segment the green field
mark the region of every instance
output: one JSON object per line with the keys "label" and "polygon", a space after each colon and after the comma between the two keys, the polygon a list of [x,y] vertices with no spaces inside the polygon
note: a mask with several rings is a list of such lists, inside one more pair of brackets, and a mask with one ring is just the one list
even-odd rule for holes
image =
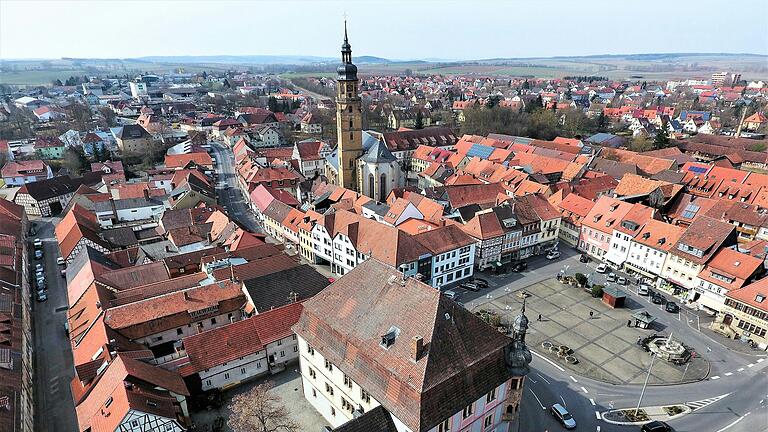
{"label": "green field", "polygon": [[[439,74],[456,75],[473,74],[487,76],[556,78],[566,76],[591,75],[605,76],[614,79],[627,79],[660,80],[694,78],[706,78],[716,71],[739,72],[745,80],[768,79],[768,56],[745,55],[693,54],[663,54],[640,56],[604,56],[481,60],[470,62],[440,63],[418,62],[396,62],[358,65],[361,75],[399,75],[409,70],[416,74]],[[0,61],[0,84],[29,85],[47,84],[56,79],[64,80],[70,76],[95,75],[132,75],[144,72],[159,73],[181,70],[188,72],[238,70],[261,70],[265,65],[253,64],[195,63],[189,64],[145,61],[128,59],[78,60],[50,60]],[[286,72],[279,75],[284,79],[315,76],[333,77],[330,65],[326,65],[314,72]],[[290,70],[291,66],[284,66],[283,70]]]}

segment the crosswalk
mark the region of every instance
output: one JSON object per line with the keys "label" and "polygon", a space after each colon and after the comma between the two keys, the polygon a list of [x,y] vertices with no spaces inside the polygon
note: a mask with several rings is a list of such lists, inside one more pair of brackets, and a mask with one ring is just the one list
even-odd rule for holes
{"label": "crosswalk", "polygon": [[684,404],[689,407],[692,411],[696,411],[712,404],[730,395],[731,393],[726,394],[701,400],[697,401],[687,402]]}

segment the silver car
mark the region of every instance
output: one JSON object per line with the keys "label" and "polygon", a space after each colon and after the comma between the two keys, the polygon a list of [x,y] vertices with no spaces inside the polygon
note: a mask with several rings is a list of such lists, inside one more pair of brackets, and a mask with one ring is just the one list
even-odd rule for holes
{"label": "silver car", "polygon": [[553,416],[567,429],[576,429],[576,422],[568,411],[562,405],[558,404],[553,404],[550,410]]}

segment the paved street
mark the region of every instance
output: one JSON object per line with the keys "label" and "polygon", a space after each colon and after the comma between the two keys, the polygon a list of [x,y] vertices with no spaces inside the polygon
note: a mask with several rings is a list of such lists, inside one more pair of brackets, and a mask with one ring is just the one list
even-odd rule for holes
{"label": "paved street", "polygon": [[[768,430],[768,363],[765,352],[756,351],[744,352],[733,349],[733,342],[699,328],[705,324],[698,312],[684,310],[679,314],[666,313],[632,290],[633,286],[625,289],[630,299],[656,317],[664,328],[663,334],[673,333],[676,339],[683,341],[710,361],[711,369],[708,379],[690,384],[649,386],[643,400],[642,406],[665,405],[701,401],[690,406],[698,408],[692,413],[669,422],[678,431],[708,431],[727,432]],[[601,431],[626,431],[634,428],[609,424],[598,418],[600,413],[611,409],[636,406],[642,386],[638,384],[616,385],[584,377],[545,358],[540,352],[540,347],[528,343],[534,354],[531,373],[526,381],[519,430],[528,432],[564,430],[547,411],[553,403],[561,403],[569,409],[579,424],[578,430]],[[563,248],[561,260],[550,261],[541,256],[528,260],[529,268],[526,272],[497,275],[487,271],[476,276],[489,280],[490,288],[476,293],[462,291],[460,300],[470,309],[477,309],[487,303],[499,302],[503,297],[555,277],[564,268],[570,276],[576,272],[592,273],[592,283],[604,283],[604,276],[594,273],[597,263],[579,264],[577,251]],[[517,313],[518,303],[508,311],[511,316]],[[529,314],[533,330],[537,316]],[[713,403],[714,397],[726,395]]]}
{"label": "paved street", "polygon": [[[36,430],[43,432],[53,432],[57,431],[68,432],[77,430],[77,423],[70,388],[70,383],[74,375],[71,348],[64,326],[68,307],[65,279],[60,276],[59,272],[62,268],[55,263],[59,254],[58,245],[53,232],[57,218],[43,218],[34,220],[37,226],[37,237],[43,240],[44,257],[42,261],[31,260],[31,268],[38,262],[43,262],[45,266],[48,300],[42,303],[33,301],[33,320],[36,364],[35,391],[37,402]],[[30,252],[34,248],[30,245]]]}
{"label": "paved street", "polygon": [[211,145],[216,162],[215,169],[218,174],[216,187],[219,204],[226,208],[228,216],[235,220],[250,231],[256,233],[264,232],[249,207],[243,196],[242,190],[238,187],[237,176],[236,177],[234,156],[230,148],[221,143],[214,141]]}

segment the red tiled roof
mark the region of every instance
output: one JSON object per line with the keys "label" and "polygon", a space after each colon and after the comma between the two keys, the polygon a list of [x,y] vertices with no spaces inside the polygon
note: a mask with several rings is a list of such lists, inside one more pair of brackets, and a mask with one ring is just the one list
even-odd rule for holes
{"label": "red tiled roof", "polygon": [[191,364],[181,367],[180,372],[186,376],[256,353],[269,344],[293,335],[291,327],[297,323],[303,308],[301,303],[294,303],[261,313],[246,319],[214,329],[184,338],[183,343]]}

